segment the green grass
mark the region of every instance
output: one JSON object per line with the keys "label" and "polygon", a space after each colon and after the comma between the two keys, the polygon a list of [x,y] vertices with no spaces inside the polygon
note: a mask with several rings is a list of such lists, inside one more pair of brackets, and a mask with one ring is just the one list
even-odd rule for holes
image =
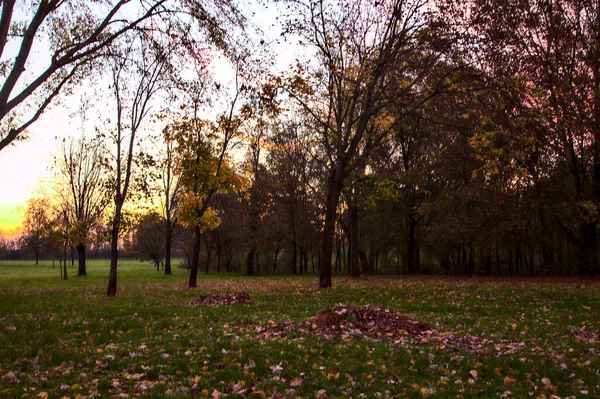
{"label": "green grass", "polygon": [[[448,278],[436,277],[373,277],[353,282],[341,277],[334,280],[334,289],[319,290],[315,276],[283,277],[200,274],[198,289],[186,289],[187,271],[176,267],[171,277],[154,270],[151,265],[128,260],[120,263],[118,294],[114,299],[105,297],[108,274],[108,261],[89,261],[87,277],[76,277],[76,268],[69,267],[69,280],[61,282],[58,268],[52,269],[52,262],[0,262],[0,397],[136,397],[212,397],[215,392],[235,398],[237,390],[252,389],[251,397],[272,397],[277,393],[285,397],[345,397],[471,398],[489,397],[537,397],[600,397],[599,370],[600,289],[597,280]],[[255,329],[288,320],[299,322],[319,313],[326,305],[340,304],[356,305],[371,304],[403,312],[438,329],[441,335],[459,336],[466,345],[454,350],[440,341],[395,343],[389,340],[326,338],[292,331],[285,338],[266,339]],[[217,308],[184,306],[187,302],[207,293],[246,291],[256,303]]]}

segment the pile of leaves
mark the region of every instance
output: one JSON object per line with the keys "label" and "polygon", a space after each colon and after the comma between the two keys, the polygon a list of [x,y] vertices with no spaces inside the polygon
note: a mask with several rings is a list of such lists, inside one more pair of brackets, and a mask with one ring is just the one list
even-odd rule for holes
{"label": "pile of leaves", "polygon": [[328,306],[319,314],[298,325],[290,322],[281,324],[272,324],[265,329],[258,329],[267,337],[274,337],[281,336],[292,329],[311,334],[328,336],[335,335],[353,335],[366,336],[372,338],[381,338],[386,337],[390,339],[419,335],[432,329],[426,323],[414,321],[404,314],[370,305],[359,308],[338,305],[332,308]]}
{"label": "pile of leaves", "polygon": [[186,304],[189,306],[210,306],[215,307],[224,306],[228,306],[239,303],[247,304],[252,302],[248,293],[244,292],[236,292],[232,293],[224,293],[205,295],[198,298]]}

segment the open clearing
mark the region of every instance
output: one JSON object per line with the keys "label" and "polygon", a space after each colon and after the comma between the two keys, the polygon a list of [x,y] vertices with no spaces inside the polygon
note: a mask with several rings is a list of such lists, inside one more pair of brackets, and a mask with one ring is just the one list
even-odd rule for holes
{"label": "open clearing", "polygon": [[[89,265],[89,277],[74,277],[75,268],[69,268],[70,280],[59,281],[58,269],[46,264],[0,262],[0,397],[9,397],[249,397],[355,397],[470,397],[533,398],[600,397],[599,280],[572,278],[507,278],[404,276],[371,276],[361,280],[334,279],[334,289],[317,289],[317,277],[213,275],[200,277],[198,289],[186,289],[187,270],[175,269],[173,276],[166,276],[149,266],[130,261],[121,263],[117,298],[105,298],[108,262],[92,261]],[[386,328],[406,318],[420,328]]]}

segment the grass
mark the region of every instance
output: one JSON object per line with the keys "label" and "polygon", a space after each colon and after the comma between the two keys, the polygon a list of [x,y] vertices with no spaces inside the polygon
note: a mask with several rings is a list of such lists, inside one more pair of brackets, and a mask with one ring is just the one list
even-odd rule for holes
{"label": "grass", "polygon": [[[189,397],[246,396],[251,397],[374,397],[421,398],[425,396],[454,398],[497,397],[507,398],[600,397],[599,370],[600,289],[597,280],[452,278],[407,276],[374,277],[353,282],[341,277],[334,280],[334,289],[319,290],[315,276],[247,277],[236,275],[200,275],[198,289],[186,289],[187,271],[175,267],[173,276],[165,276],[148,265],[126,260],[120,264],[117,298],[105,298],[108,270],[108,261],[89,261],[87,277],[76,277],[76,268],[69,267],[69,281],[59,281],[59,270],[46,262],[0,262],[0,397]],[[289,321],[300,322],[314,316],[327,306],[341,303],[351,305],[372,304],[404,313],[439,330],[441,336],[457,336],[464,345],[455,350],[442,339],[420,343],[414,339],[395,344],[392,340],[326,338],[293,331],[284,338],[267,339],[256,328]],[[247,291],[255,303],[225,307],[189,307],[184,304],[206,293]]]}

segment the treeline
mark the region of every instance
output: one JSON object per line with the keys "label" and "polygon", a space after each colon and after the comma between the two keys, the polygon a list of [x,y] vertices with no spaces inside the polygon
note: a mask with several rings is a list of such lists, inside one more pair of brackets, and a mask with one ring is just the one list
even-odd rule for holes
{"label": "treeline", "polygon": [[[55,209],[52,217],[30,212],[24,235],[31,235],[40,221],[64,248],[75,246],[84,265],[86,247],[111,240],[111,294],[116,293],[116,248],[134,252],[171,274],[171,257],[181,255],[190,271],[190,286],[195,286],[198,272],[293,273],[319,272],[321,288],[331,286],[331,273],[470,273],[526,275],[549,274],[597,274],[599,270],[597,225],[600,196],[600,5],[592,0],[521,1],[511,0],[437,1],[434,8],[426,1],[339,2],[322,0],[286,2],[281,12],[282,36],[299,47],[296,61],[279,73],[260,46],[225,47],[236,75],[226,90],[203,71],[190,80],[188,67],[166,62],[138,77],[141,64],[127,76],[146,97],[120,109],[125,99],[116,91],[117,109],[127,112],[146,105],[159,89],[145,91],[147,76],[169,85],[160,87],[172,102],[157,115],[163,126],[150,145],[121,147],[142,123],[143,112],[132,114],[133,123],[94,138],[66,143],[57,159],[57,181],[43,209]],[[145,212],[138,209],[152,199]]]}

